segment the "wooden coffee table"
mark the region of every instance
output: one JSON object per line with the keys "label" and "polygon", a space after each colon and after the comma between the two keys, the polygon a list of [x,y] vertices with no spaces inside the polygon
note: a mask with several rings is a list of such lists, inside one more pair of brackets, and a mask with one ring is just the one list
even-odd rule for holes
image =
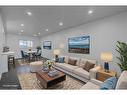
{"label": "wooden coffee table", "polygon": [[60,70],[58,75],[54,77],[50,77],[47,72],[42,71],[38,71],[37,73],[36,71],[36,75],[37,79],[44,88],[48,88],[52,86],[57,84],[58,83],[62,82],[66,80],[66,75],[62,72]]}

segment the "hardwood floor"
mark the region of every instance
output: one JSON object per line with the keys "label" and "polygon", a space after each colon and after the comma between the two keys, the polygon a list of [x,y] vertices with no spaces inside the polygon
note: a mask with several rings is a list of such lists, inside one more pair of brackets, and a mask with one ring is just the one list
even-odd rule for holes
{"label": "hardwood floor", "polygon": [[[29,67],[30,63],[26,62],[24,62],[20,59],[21,60],[17,59],[19,60],[15,60],[16,65],[15,68],[11,67],[13,68],[11,69],[15,69],[17,73],[29,73],[30,71],[30,65]],[[45,60],[46,59],[42,58],[37,61]]]}
{"label": "hardwood floor", "polygon": [[14,70],[17,72],[15,73],[23,73],[30,72],[29,65],[30,64],[26,64],[20,65],[18,61],[19,60],[15,60],[16,65],[15,66],[14,68],[13,65],[14,64],[9,64],[10,66],[9,67],[9,71]]}

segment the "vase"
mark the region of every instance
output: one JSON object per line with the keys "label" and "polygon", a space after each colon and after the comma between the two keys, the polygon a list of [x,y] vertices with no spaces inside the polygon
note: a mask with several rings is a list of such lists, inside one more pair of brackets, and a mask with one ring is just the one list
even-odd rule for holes
{"label": "vase", "polygon": [[51,70],[51,65],[48,66],[49,70],[50,72]]}

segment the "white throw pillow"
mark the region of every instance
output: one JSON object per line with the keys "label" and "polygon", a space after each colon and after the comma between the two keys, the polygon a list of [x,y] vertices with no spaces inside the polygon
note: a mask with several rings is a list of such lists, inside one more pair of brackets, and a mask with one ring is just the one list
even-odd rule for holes
{"label": "white throw pillow", "polygon": [[117,83],[116,88],[117,89],[127,89],[127,71],[123,71],[120,76]]}
{"label": "white throw pillow", "polygon": [[85,65],[87,60],[85,59],[81,59],[80,62],[79,67],[82,67],[82,69]]}
{"label": "white throw pillow", "polygon": [[91,60],[87,59],[87,61],[96,65],[97,61],[95,60]]}
{"label": "white throw pillow", "polygon": [[66,58],[64,59],[65,63],[67,63],[68,65],[69,57],[67,56],[63,56]]}

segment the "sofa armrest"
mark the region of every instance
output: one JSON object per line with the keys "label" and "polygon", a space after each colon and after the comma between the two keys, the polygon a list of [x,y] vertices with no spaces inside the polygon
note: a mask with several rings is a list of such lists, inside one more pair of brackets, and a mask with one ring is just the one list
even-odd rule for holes
{"label": "sofa armrest", "polygon": [[90,72],[90,79],[96,79],[96,74],[99,69],[101,69],[101,67],[99,66],[97,66],[95,67],[91,69],[90,68],[89,74]]}
{"label": "sofa armrest", "polygon": [[99,86],[104,82],[94,79],[91,79],[90,81],[95,84]]}

